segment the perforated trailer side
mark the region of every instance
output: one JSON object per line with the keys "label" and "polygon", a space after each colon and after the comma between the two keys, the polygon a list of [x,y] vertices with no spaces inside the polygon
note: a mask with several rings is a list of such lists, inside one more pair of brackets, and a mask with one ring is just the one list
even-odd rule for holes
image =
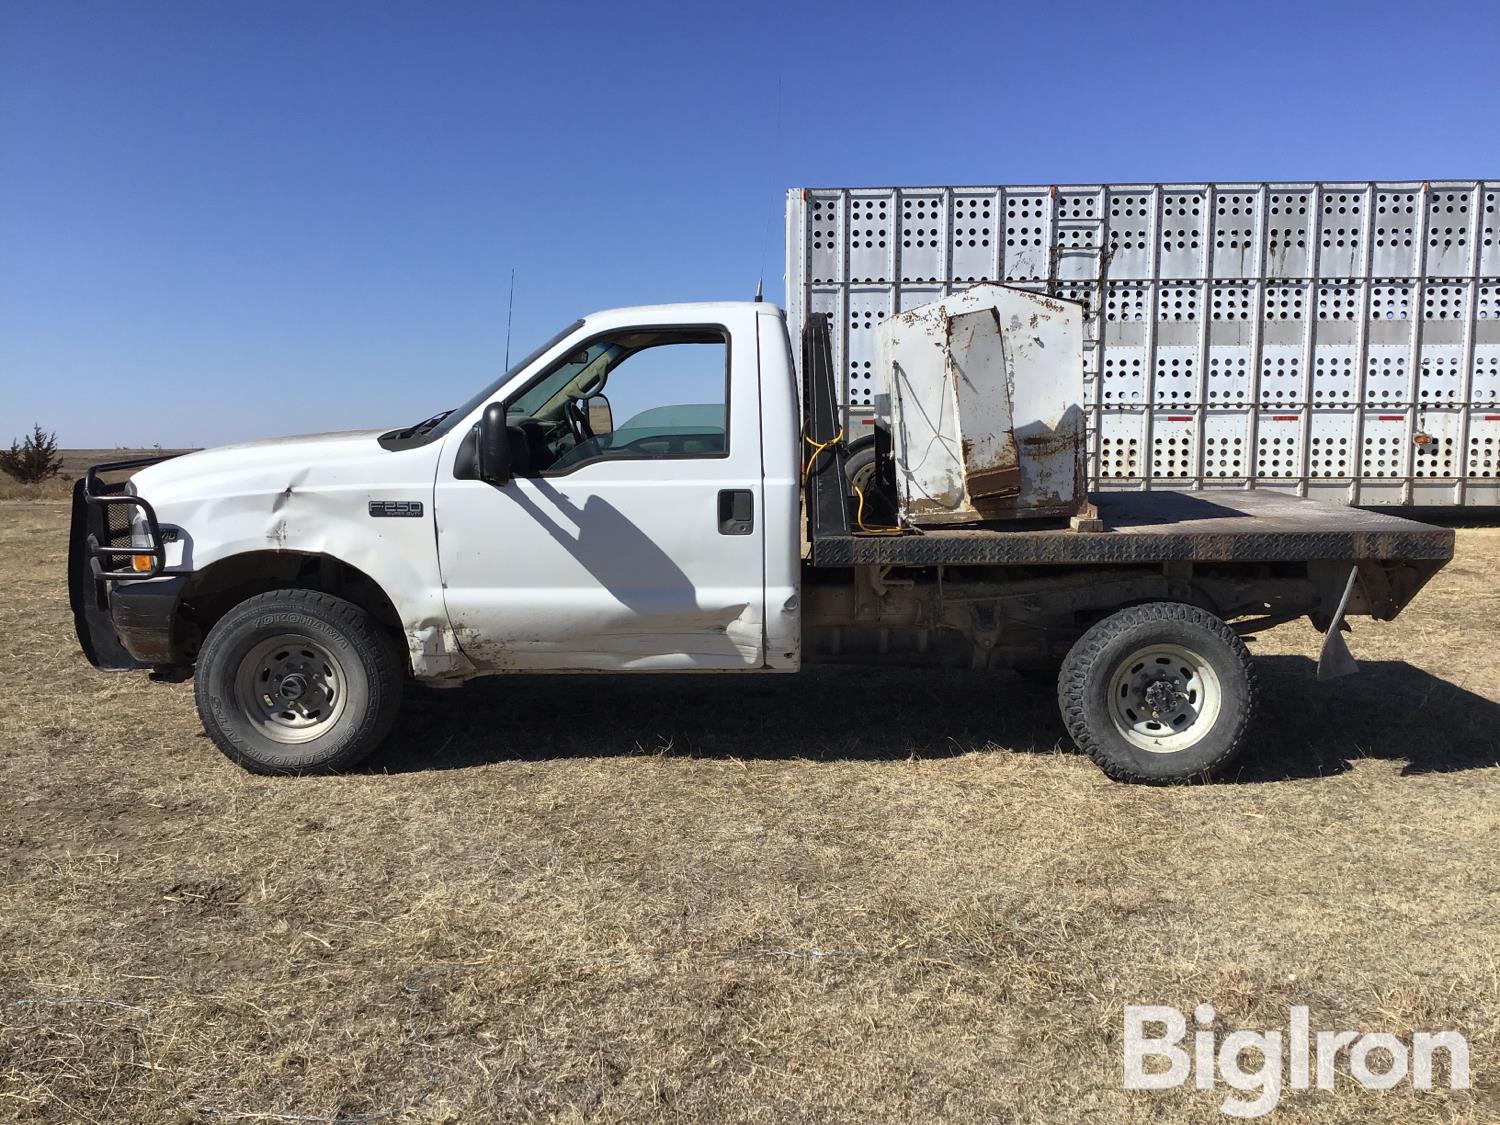
{"label": "perforated trailer side", "polygon": [[868,420],[874,373],[874,326],[886,316],[983,280],[1000,280],[1084,303],[1089,312],[1085,353],[1091,488],[1263,488],[1358,505],[1500,506],[1500,247],[1496,240],[1498,181],[1444,181],[792,189],[787,198],[787,303],[793,339],[810,313],[831,316],[835,367],[851,436]]}

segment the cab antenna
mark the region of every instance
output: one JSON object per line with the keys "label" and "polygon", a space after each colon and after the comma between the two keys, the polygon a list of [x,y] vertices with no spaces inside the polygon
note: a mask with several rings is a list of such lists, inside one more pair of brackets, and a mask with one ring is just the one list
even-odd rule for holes
{"label": "cab antenna", "polygon": [[514,267],[511,271],[507,313],[507,329],[504,364],[504,369],[508,371],[510,367],[509,361],[512,323],[515,272]]}

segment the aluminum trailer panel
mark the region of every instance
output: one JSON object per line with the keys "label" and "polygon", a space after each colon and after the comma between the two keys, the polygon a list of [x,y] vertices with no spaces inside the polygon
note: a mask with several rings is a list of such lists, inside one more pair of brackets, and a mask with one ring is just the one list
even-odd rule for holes
{"label": "aluminum trailer panel", "polygon": [[841,398],[851,436],[868,420],[875,381],[875,326],[885,317],[989,279],[1081,302],[1086,307],[1085,378],[1092,488],[1106,490],[1256,488],[1361,505],[1500,506],[1500,245],[1496,236],[1499,181],[1456,181],[1243,183],[792,189],[787,206],[787,307],[794,340],[809,314],[829,313]]}

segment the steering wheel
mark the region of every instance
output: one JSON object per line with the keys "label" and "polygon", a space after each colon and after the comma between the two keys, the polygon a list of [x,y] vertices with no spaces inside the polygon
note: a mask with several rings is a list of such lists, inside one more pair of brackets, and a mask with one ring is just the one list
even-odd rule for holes
{"label": "steering wheel", "polygon": [[587,408],[580,404],[580,400],[571,397],[565,400],[563,412],[576,444],[581,444],[593,438],[593,432],[587,416]]}

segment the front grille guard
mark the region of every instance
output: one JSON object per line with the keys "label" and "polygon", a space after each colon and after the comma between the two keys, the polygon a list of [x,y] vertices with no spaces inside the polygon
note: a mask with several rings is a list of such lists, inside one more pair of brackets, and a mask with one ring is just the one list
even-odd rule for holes
{"label": "front grille guard", "polygon": [[[135,470],[170,459],[175,453],[139,459],[105,463],[89,467],[78,488],[85,503],[85,536],[83,545],[93,577],[98,581],[112,582],[146,580],[159,576],[165,568],[165,545],[155,511],[146,499],[126,492],[127,481],[107,482],[99,474]],[[139,545],[132,543],[131,520],[134,509],[143,513],[147,530],[147,544]],[[151,561],[149,569],[142,571],[134,568],[135,556],[148,556]]]}

